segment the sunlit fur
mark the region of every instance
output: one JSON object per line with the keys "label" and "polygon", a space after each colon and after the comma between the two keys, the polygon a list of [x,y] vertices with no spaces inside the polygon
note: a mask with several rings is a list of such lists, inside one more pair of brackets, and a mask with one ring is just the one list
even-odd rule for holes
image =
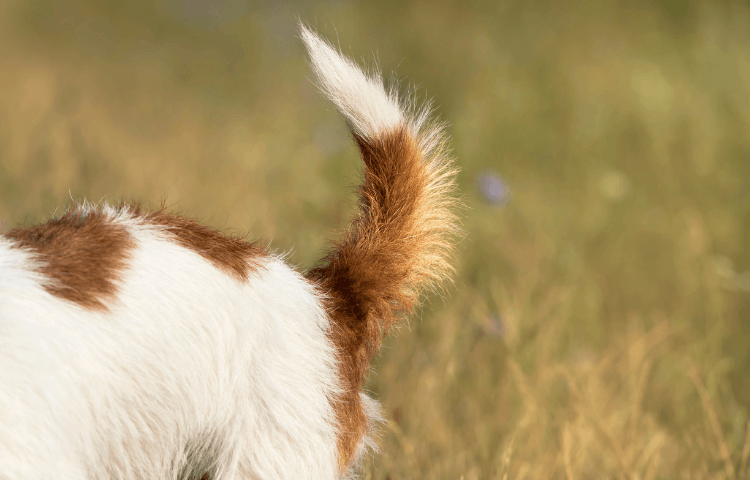
{"label": "sunlit fur", "polygon": [[445,153],[442,128],[429,120],[428,112],[384,89],[378,73],[368,75],[303,26],[300,31],[321,88],[349,123],[365,164],[358,217],[315,268],[301,275],[276,255],[162,210],[148,212],[134,205],[105,206],[79,205],[44,224],[0,234],[0,480],[115,480],[334,479],[354,476],[359,459],[374,446],[373,431],[380,418],[378,404],[361,392],[369,362],[378,349],[384,329],[417,306],[423,291],[439,286],[452,272],[447,261],[456,224],[452,209],[453,170]]}
{"label": "sunlit fur", "polygon": [[350,126],[365,165],[359,196],[360,213],[318,266],[307,275],[329,295],[327,306],[332,319],[333,341],[341,361],[339,370],[343,392],[334,405],[339,429],[339,455],[341,464],[349,464],[361,455],[361,438],[371,432],[367,427],[373,423],[362,403],[360,393],[372,358],[378,351],[383,333],[397,320],[417,307],[424,292],[438,288],[453,273],[448,261],[454,237],[459,231],[454,210],[456,202],[453,195],[455,170],[447,153],[442,125],[430,119],[429,105],[419,107],[411,97],[399,97],[395,89],[386,90],[378,72],[366,74],[327,43],[303,27],[302,37],[310,53],[310,62],[321,89],[334,104]]}

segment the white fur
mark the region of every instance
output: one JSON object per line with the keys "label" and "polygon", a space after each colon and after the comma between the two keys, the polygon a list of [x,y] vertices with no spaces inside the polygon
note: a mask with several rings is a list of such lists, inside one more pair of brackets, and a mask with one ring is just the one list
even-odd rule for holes
{"label": "white fur", "polygon": [[137,244],[109,313],[95,313],[47,294],[28,254],[0,241],[0,478],[12,480],[149,479],[175,479],[186,468],[187,453],[200,460],[192,449],[213,448],[205,457],[219,462],[216,479],[330,479],[338,477],[335,424],[329,400],[338,390],[334,351],[326,335],[330,326],[320,300],[310,284],[278,258],[270,258],[244,284],[219,271],[202,257],[172,242],[157,227],[140,225],[126,214],[113,215],[117,222],[126,225]]}
{"label": "white fur", "polygon": [[[379,71],[373,69],[369,74],[363,71],[350,59],[344,56],[327,42],[300,23],[300,36],[308,51],[310,67],[316,77],[319,88],[336,107],[354,132],[366,138],[373,138],[405,125],[419,145],[426,161],[440,169],[448,160],[445,150],[446,137],[444,133],[444,124],[433,121],[431,102],[421,104],[417,102],[414,93],[400,98],[396,83],[386,90]],[[446,178],[435,179],[446,184]]]}
{"label": "white fur", "polygon": [[386,92],[379,74],[368,75],[349,59],[341,55],[325,41],[300,24],[301,38],[307,47],[310,59],[310,65],[317,78],[321,90],[334,104],[356,133],[368,139],[404,123],[404,119],[396,92]]}

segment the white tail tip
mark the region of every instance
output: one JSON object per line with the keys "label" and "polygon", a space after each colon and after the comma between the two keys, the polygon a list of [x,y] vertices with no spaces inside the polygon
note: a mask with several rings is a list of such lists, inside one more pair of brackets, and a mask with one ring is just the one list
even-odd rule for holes
{"label": "white tail tip", "polygon": [[308,51],[311,69],[315,74],[319,88],[334,104],[338,110],[346,119],[354,133],[366,138],[372,138],[404,124],[404,117],[399,102],[397,93],[386,91],[380,73],[376,70],[368,74],[305,26],[300,23],[300,36]]}

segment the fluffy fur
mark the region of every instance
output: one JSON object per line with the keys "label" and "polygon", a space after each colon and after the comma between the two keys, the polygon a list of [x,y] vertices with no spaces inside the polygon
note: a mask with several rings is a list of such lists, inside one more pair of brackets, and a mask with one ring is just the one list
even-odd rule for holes
{"label": "fluffy fur", "polygon": [[126,203],[116,207],[81,205],[44,224],[0,234],[0,480],[117,480],[334,479],[353,475],[357,462],[373,444],[372,432],[380,417],[378,404],[360,391],[371,359],[378,350],[383,332],[400,317],[416,308],[423,291],[437,287],[452,272],[447,260],[456,224],[452,209],[453,169],[445,153],[442,126],[429,122],[429,112],[384,89],[379,74],[367,74],[302,25],[301,34],[320,87],[349,123],[365,164],[358,217],[317,267],[302,276],[277,256],[253,244],[222,235],[192,221],[163,211],[148,212]]}

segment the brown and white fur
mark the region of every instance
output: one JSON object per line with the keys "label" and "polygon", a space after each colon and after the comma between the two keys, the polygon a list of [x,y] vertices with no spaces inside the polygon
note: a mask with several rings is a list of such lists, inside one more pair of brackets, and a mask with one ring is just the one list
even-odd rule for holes
{"label": "brown and white fur", "polygon": [[336,479],[353,476],[358,461],[373,444],[372,431],[379,418],[379,405],[361,391],[369,366],[388,327],[416,307],[425,292],[438,287],[452,272],[447,260],[457,228],[453,208],[454,170],[447,156],[442,126],[429,119],[430,110],[384,87],[378,72],[367,74],[303,25],[300,32],[320,87],[348,122],[364,163],[358,216],[317,267],[301,274],[261,246],[224,235],[164,210],[148,211],[126,203],[115,206],[78,205],[46,223],[0,234],[0,480],[112,480]]}

